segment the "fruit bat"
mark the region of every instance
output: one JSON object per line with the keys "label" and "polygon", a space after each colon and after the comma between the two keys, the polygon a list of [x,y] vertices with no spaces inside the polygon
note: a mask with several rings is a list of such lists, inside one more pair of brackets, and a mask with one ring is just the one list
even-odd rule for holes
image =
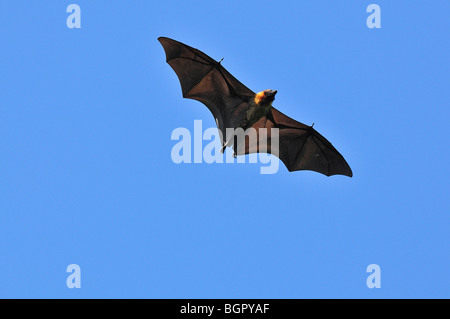
{"label": "fruit bat", "polygon": [[[342,155],[320,134],[311,126],[303,124],[285,115],[272,106],[277,90],[264,90],[256,94],[240,82],[221,65],[221,60],[217,62],[203,52],[175,40],[160,36],[159,41],[165,50],[167,63],[171,66],[177,75],[181,85],[183,97],[200,101],[207,106],[215,118],[220,134],[223,152],[227,146],[234,148],[233,156],[261,152],[271,153],[279,157],[289,171],[306,170],[312,170],[329,176],[338,174],[352,177],[352,171]],[[237,135],[223,136],[227,128],[246,130],[250,128],[256,129],[259,143],[254,142],[245,135],[245,141],[237,139]],[[275,146],[271,148],[273,137],[272,128],[278,128],[278,151],[273,153]],[[259,128],[266,128],[264,139]]]}

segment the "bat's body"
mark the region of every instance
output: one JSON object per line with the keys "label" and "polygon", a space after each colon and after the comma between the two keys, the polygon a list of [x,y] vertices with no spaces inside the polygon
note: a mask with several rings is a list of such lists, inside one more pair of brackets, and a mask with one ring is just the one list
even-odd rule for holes
{"label": "bat's body", "polygon": [[[270,115],[271,110],[273,101],[277,92],[276,90],[266,90],[255,94],[254,98],[249,99],[249,107],[244,116],[242,123],[238,127],[243,129],[244,131],[251,127],[260,120]],[[233,156],[236,157],[237,151],[237,143],[234,143],[234,136],[230,136],[227,141],[222,147],[221,152],[224,152],[225,148],[228,146],[234,145],[234,151]]]}
{"label": "bat's body", "polygon": [[243,123],[239,126],[246,129],[256,123],[257,121],[271,113],[270,112],[272,107],[272,103],[274,99],[277,92],[276,90],[267,90],[257,93],[254,98],[249,101],[249,109],[245,114]]}
{"label": "bat's body", "polygon": [[[159,40],[165,49],[167,61],[175,71],[180,81],[184,97],[198,100],[206,105],[215,117],[218,128],[224,135],[227,128],[241,128],[245,130],[252,128],[256,129],[258,136],[259,143],[248,143],[248,139],[242,147],[237,147],[236,143],[243,143],[236,140],[233,135],[222,138],[222,151],[228,146],[234,145],[235,155],[240,155],[258,152],[261,147],[264,152],[271,153],[271,128],[279,129],[279,151],[277,155],[290,171],[301,170],[313,170],[329,176],[339,174],[352,177],[352,171],[343,157],[327,140],[310,126],[303,124],[292,119],[280,112],[272,106],[277,91],[271,90],[262,91],[256,94],[245,86],[230,74],[221,64],[200,51],[177,41],[168,38],[160,37]],[[259,137],[259,131],[262,127],[267,129],[267,139],[263,141]]]}

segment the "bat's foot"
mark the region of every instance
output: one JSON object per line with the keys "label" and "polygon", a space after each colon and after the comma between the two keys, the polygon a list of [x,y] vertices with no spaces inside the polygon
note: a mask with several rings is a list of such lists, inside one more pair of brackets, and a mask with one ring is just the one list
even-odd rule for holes
{"label": "bat's foot", "polygon": [[234,151],[232,155],[234,159],[235,158],[237,157],[237,156],[235,152]]}
{"label": "bat's foot", "polygon": [[225,150],[228,144],[230,143],[231,139],[227,141],[222,147],[220,151],[221,154],[224,153]]}

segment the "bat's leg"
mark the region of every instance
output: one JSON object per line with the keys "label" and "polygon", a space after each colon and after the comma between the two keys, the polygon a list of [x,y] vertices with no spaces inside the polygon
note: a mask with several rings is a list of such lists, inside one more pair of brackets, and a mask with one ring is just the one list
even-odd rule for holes
{"label": "bat's leg", "polygon": [[230,143],[232,141],[233,137],[231,137],[223,146],[220,151],[220,153],[224,153],[224,152],[226,148]]}
{"label": "bat's leg", "polygon": [[227,146],[229,141],[227,142],[223,145],[223,146],[220,151],[220,153],[224,153],[225,150]]}

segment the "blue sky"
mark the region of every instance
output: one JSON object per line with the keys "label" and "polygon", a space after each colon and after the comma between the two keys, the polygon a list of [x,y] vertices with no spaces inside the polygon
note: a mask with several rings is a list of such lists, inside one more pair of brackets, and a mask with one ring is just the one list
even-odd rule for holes
{"label": "blue sky", "polygon": [[[76,1],[81,8],[81,30],[66,27],[68,1],[21,1],[1,1],[0,12],[2,48],[0,54],[0,298],[433,298],[450,298],[449,140],[449,1],[439,1],[256,1],[178,1]],[[218,60],[224,57],[222,65],[252,90],[278,89],[275,108],[300,121],[311,125],[331,141],[351,165],[355,177],[327,176],[307,171],[289,173],[283,165],[275,175],[260,175],[258,164],[173,164],[170,155],[174,144],[170,136],[175,127],[193,128],[194,120],[202,120],[204,128],[215,126],[213,117],[201,103],[182,98],[178,79],[166,61],[158,36],[168,36],[199,49]],[[381,6],[381,29],[368,29],[366,7],[373,2]],[[68,289],[66,283],[68,264],[78,264],[81,269],[81,289]],[[366,285],[368,264],[381,266],[381,289],[369,289]]]}

